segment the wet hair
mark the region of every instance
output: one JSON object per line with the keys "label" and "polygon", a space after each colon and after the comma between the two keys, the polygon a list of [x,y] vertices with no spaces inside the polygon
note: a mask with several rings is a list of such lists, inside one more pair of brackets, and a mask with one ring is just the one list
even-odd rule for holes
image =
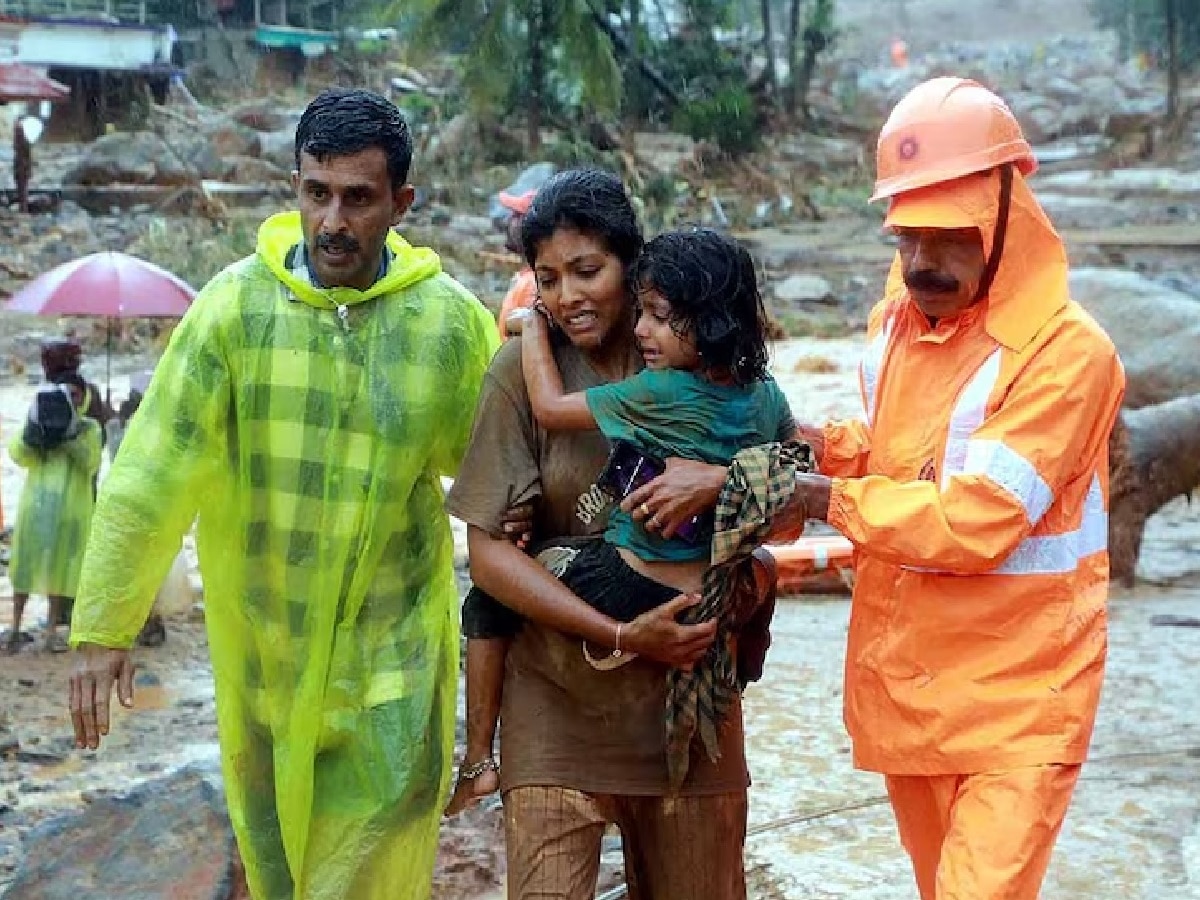
{"label": "wet hair", "polygon": [[728,373],[740,385],[766,378],[768,362],[766,315],[758,286],[754,263],[748,251],[733,239],[709,228],[689,228],[665,232],[649,241],[628,275],[635,298],[653,289],[670,304],[670,324],[675,333],[694,342],[705,370]]}
{"label": "wet hair", "polygon": [[574,169],[556,173],[540,188],[521,225],[521,246],[529,266],[535,265],[538,246],[564,226],[595,237],[628,268],[636,259],[643,245],[643,235],[632,203],[621,180],[611,173],[597,169]]}
{"label": "wet hair", "polygon": [[357,154],[374,146],[383,150],[392,187],[399,188],[407,182],[413,154],[413,145],[409,128],[400,111],[395,105],[379,94],[361,89],[331,88],[321,93],[306,108],[298,124],[295,137],[295,162],[298,170],[302,154],[307,153],[322,162],[330,158]]}

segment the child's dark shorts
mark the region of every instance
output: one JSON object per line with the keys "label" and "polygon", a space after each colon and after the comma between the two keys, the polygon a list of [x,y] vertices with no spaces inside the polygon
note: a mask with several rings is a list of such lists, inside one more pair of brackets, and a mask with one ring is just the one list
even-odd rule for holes
{"label": "child's dark shorts", "polygon": [[[616,547],[597,538],[572,544],[548,542],[535,553],[535,558],[577,595],[595,609],[619,621],[628,622],[681,594],[678,589],[665,585],[635,571],[622,559]],[[520,630],[523,620],[520,615],[476,587],[472,587],[464,600],[462,611],[462,631],[470,639],[504,638],[513,636]]]}

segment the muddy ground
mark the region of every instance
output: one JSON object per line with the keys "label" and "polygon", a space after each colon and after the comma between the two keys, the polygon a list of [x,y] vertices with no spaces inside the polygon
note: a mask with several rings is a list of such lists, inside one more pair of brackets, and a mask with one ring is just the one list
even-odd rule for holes
{"label": "muddy ground", "polygon": [[[1138,587],[1114,592],[1108,680],[1092,754],[1062,836],[1043,897],[1047,899],[1183,900],[1200,896],[1200,708],[1195,672],[1200,671],[1200,629],[1151,625],[1155,614],[1200,615],[1200,509],[1179,500],[1150,522]],[[752,898],[850,898],[900,900],[916,896],[877,776],[853,771],[840,715],[842,663],[850,603],[842,598],[805,598],[781,603],[766,678],[747,692],[748,745],[753,778],[748,856]],[[21,758],[0,761],[0,890],[22,857],[21,837],[38,821],[80,807],[103,791],[119,791],[188,763],[216,767],[217,751],[211,679],[203,628],[196,615],[173,619],[167,645],[142,652],[136,710],[118,712],[112,736],[99,753],[74,751],[65,704],[68,659],[28,650],[15,659],[0,658],[0,724],[21,742]],[[788,341],[776,348],[775,367],[800,419],[810,421],[855,411],[854,364],[862,344],[852,339]],[[434,896],[441,900],[502,898],[503,849],[495,807],[483,809],[445,827]],[[0,387],[0,430],[11,435],[28,399],[28,385]],[[619,854],[614,846],[607,855],[602,896],[619,897]],[[5,509],[14,511],[21,473],[3,458]],[[0,622],[9,620],[8,584],[0,580]],[[31,625],[45,615],[44,605],[33,606]]]}

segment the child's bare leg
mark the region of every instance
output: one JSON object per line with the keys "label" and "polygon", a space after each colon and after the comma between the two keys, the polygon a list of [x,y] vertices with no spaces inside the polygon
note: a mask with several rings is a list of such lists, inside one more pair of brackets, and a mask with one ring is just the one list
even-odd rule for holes
{"label": "child's bare leg", "polygon": [[500,788],[498,772],[487,762],[493,759],[493,746],[500,715],[505,662],[512,638],[468,638],[466,656],[466,692],[467,738],[465,754],[452,796],[446,808],[446,815],[454,815]]}
{"label": "child's bare leg", "polygon": [[21,646],[21,622],[29,594],[21,593],[14,593],[12,600],[13,604],[13,619],[12,628],[4,649],[9,653],[15,653],[19,651]]}

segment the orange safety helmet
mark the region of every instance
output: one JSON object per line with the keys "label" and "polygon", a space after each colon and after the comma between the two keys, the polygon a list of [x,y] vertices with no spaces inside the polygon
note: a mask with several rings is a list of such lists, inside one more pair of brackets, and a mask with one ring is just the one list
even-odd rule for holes
{"label": "orange safety helmet", "polygon": [[1026,177],[1037,169],[1037,162],[1016,118],[1001,98],[976,82],[958,77],[938,77],[919,84],[896,105],[880,133],[877,151],[877,178],[872,201],[890,198],[900,193],[956,179],[1011,163]]}
{"label": "orange safety helmet", "polygon": [[511,194],[503,190],[497,195],[500,203],[511,212],[518,215],[523,215],[527,214],[537,193],[536,188],[519,194]]}

